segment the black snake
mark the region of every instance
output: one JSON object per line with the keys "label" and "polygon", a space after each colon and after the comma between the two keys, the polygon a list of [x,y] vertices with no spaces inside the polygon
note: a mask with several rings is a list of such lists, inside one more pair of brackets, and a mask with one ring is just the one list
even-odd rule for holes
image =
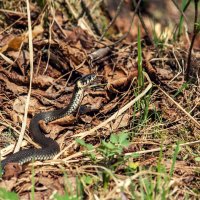
{"label": "black snake", "polygon": [[84,76],[77,81],[75,86],[74,89],[73,95],[69,104],[69,105],[64,108],[57,110],[39,113],[34,116],[30,123],[29,130],[31,136],[34,142],[38,143],[41,147],[40,149],[31,148],[22,150],[9,156],[1,162],[1,166],[3,170],[8,163],[18,163],[21,165],[25,163],[30,162],[32,159],[37,160],[43,160],[52,159],[60,150],[60,148],[57,142],[50,138],[46,137],[45,136],[42,132],[39,125],[39,120],[43,120],[47,123],[63,117],[69,115],[77,109],[81,102],[83,95],[84,90],[86,86],[87,86],[96,78],[96,74],[90,74],[85,76]]}

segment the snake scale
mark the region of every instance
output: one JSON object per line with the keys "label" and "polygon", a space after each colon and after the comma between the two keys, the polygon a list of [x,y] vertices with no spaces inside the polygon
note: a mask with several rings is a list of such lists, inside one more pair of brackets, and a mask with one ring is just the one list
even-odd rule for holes
{"label": "snake scale", "polygon": [[3,170],[8,163],[17,163],[21,165],[25,163],[30,162],[32,159],[37,160],[45,160],[52,159],[60,150],[60,148],[57,142],[52,139],[45,136],[41,129],[39,125],[39,121],[42,120],[46,123],[59,119],[65,116],[69,115],[75,111],[79,106],[83,97],[83,93],[86,86],[87,86],[96,78],[96,74],[89,74],[85,76],[84,76],[77,81],[75,85],[72,97],[70,102],[69,105],[63,108],[56,110],[46,112],[42,112],[35,115],[32,119],[30,123],[29,129],[30,135],[32,138],[34,142],[38,143],[41,147],[40,149],[31,148],[22,150],[9,156],[1,162],[1,166]]}

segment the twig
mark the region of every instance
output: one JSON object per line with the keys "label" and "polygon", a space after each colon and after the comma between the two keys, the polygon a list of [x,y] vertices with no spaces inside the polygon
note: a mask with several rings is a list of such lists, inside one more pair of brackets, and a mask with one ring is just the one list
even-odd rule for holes
{"label": "twig", "polygon": [[181,14],[184,18],[186,22],[188,22],[187,19],[186,15],[185,17],[184,10],[185,11],[189,4],[188,3],[190,3],[191,0],[189,0],[184,8],[183,11],[181,10],[178,4],[175,0],[171,0]]}
{"label": "twig", "polygon": [[81,17],[86,16],[88,20],[91,24],[93,27],[93,29],[98,36],[102,35],[101,34],[101,33],[97,25],[92,17],[90,10],[84,1],[81,1],[80,4],[82,8],[82,12],[80,16]]}
{"label": "twig", "polygon": [[107,32],[113,24],[117,18],[121,10],[122,6],[124,2],[124,0],[121,0],[117,8],[116,14],[115,15],[112,20],[111,20],[109,24],[105,29],[99,40],[100,42],[102,40]]}
{"label": "twig", "polygon": [[[178,145],[174,144],[176,145],[172,145],[162,146],[162,148],[160,147],[152,149],[139,151],[135,152],[130,152],[123,154],[127,156],[134,154],[132,153],[137,154],[145,154],[149,153],[158,152],[162,150],[163,150],[163,151],[168,149],[170,148],[174,148]],[[200,140],[197,140],[197,141],[182,143],[184,144],[179,144],[180,147],[182,147],[190,145],[200,144]]]}
{"label": "twig", "polygon": [[15,21],[15,22],[8,26],[0,32],[0,36],[1,35],[8,30],[18,22],[23,18],[23,16],[21,17]]}
{"label": "twig", "polygon": [[192,51],[195,39],[199,31],[198,29],[199,29],[197,25],[198,11],[198,4],[199,0],[195,0],[194,3],[195,1],[195,16],[194,23],[193,34],[189,50],[188,55],[187,63],[186,74],[186,81],[188,81],[190,77],[189,77],[191,69],[192,69],[191,66],[191,61]]}
{"label": "twig", "polygon": [[172,52],[174,57],[179,69],[178,73],[168,82],[168,84],[172,83],[172,81],[176,79],[182,72],[183,71],[179,61],[178,60],[174,50],[174,47],[172,47]]}
{"label": "twig", "polygon": [[55,11],[52,7],[52,5],[50,8],[52,17],[53,17],[51,24],[49,26],[49,38],[48,39],[49,41],[47,53],[47,62],[45,68],[43,72],[43,76],[45,74],[47,70],[49,65],[50,55],[51,42],[52,38],[52,29],[55,19]]}
{"label": "twig", "polygon": [[[158,152],[162,150],[162,151],[174,148],[178,145],[174,144],[172,145],[168,145],[164,146],[163,144],[162,148],[160,147],[147,150],[137,151],[132,152],[124,153],[125,156],[129,156],[133,154],[133,153],[135,154],[144,155],[142,154],[147,154],[155,152]],[[76,153],[71,155],[63,159],[63,160],[65,163],[70,162],[74,161],[72,160],[79,157],[84,156],[85,152],[78,152]],[[178,146],[182,147],[190,145],[195,145],[200,144],[200,140],[198,140],[196,141],[183,143]],[[103,156],[102,155],[98,155],[95,157],[99,160],[103,159]],[[90,158],[82,158],[82,160],[86,161],[90,160]],[[90,153],[95,152],[95,149],[94,149],[90,151],[87,151],[87,153]]]}
{"label": "twig", "polygon": [[[12,152],[15,146],[14,144],[10,144],[10,145],[0,150],[1,160],[4,158],[1,158]],[[23,141],[21,145],[23,147],[27,146],[28,142],[24,140]]]}
{"label": "twig", "polygon": [[0,57],[1,57],[7,62],[11,65],[15,64],[14,63],[13,61],[2,53],[0,51]]}
{"label": "twig", "polygon": [[96,37],[96,35],[95,35],[90,27],[84,18],[78,19],[78,15],[73,7],[70,3],[69,0],[65,0],[66,3],[70,11],[74,17],[78,22],[78,24],[81,28],[86,29],[95,39]]}
{"label": "twig", "polygon": [[[6,123],[2,121],[0,121],[0,125],[2,125],[13,130],[14,131],[19,135],[20,135],[20,132],[10,124]],[[33,142],[31,138],[27,135],[24,136],[24,137],[27,142],[28,140],[28,142],[36,147],[40,147],[39,146],[37,143]]]}
{"label": "twig", "polygon": [[[78,152],[67,157],[63,159],[57,159],[58,156],[55,157],[54,160],[47,160],[43,162],[39,162],[39,161],[34,164],[30,163],[29,165],[40,166],[50,165],[59,164],[65,163],[65,164],[69,163],[73,163],[78,162],[80,161],[79,157],[81,157],[85,155],[85,153],[83,150],[82,152]],[[147,154],[155,152],[163,151],[174,148],[178,145],[175,144],[171,145],[168,145],[160,147],[147,150],[138,151],[130,152],[123,154],[126,156],[130,156],[134,153],[135,154],[144,155],[142,154]],[[179,145],[181,147],[189,146],[193,145],[197,145],[200,144],[200,140],[195,140],[197,141],[188,142],[180,144]],[[102,160],[103,158],[103,156],[101,155],[96,155],[96,159],[98,160]],[[83,161],[89,161],[90,159],[89,157],[85,157],[80,159]],[[95,152],[95,149],[88,151],[86,152],[89,153]],[[75,144],[75,142],[71,143],[74,144]],[[70,146],[71,148],[71,145]]]}
{"label": "twig", "polygon": [[[140,20],[142,26],[148,38],[152,45],[153,43],[154,45],[152,38],[149,33],[148,28],[147,28],[145,23],[141,14],[140,9],[138,9],[137,12],[137,14]],[[136,6],[137,6],[136,1],[134,0],[132,0],[133,5]]]}
{"label": "twig", "polygon": [[30,9],[29,0],[26,0],[27,8],[28,26],[28,35],[29,43],[30,61],[30,76],[29,91],[27,95],[27,100],[26,100],[24,116],[22,126],[20,133],[19,138],[14,151],[15,152],[19,151],[19,150],[21,146],[25,131],[27,122],[27,117],[29,104],[30,100],[32,84],[33,72],[33,50],[32,35],[31,18],[30,13]]}
{"label": "twig", "polygon": [[179,104],[171,97],[163,90],[158,86],[159,90],[163,92],[162,93],[168,97],[180,110],[184,112],[186,116],[188,116],[190,120],[200,128],[200,125],[198,121],[193,117]]}
{"label": "twig", "polygon": [[134,13],[132,17],[128,31],[119,39],[115,42],[112,44],[107,46],[114,46],[122,41],[127,37],[131,30],[132,24],[133,26],[134,19],[138,11],[140,4],[142,0],[139,0],[136,7],[134,11]]}
{"label": "twig", "polygon": [[11,13],[24,16],[27,15],[25,14],[27,13],[14,11],[12,10],[0,9],[0,12],[5,13]]}

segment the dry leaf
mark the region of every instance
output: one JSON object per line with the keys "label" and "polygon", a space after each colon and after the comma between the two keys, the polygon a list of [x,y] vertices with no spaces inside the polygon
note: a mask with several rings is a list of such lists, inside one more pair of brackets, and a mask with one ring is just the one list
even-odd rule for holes
{"label": "dry leaf", "polygon": [[90,35],[84,30],[79,27],[75,27],[77,28],[74,28],[70,34],[68,32],[68,36],[67,41],[69,44],[77,44],[78,41],[80,41],[81,45],[81,47],[85,49],[89,49],[93,47],[94,43],[94,38]]}
{"label": "dry leaf", "polygon": [[17,181],[17,179],[18,178],[14,177],[13,178],[9,180],[5,180],[0,182],[0,188],[4,188],[8,191],[12,191],[13,187],[14,188]]}
{"label": "dry leaf", "polygon": [[124,113],[126,114],[121,115],[118,117],[117,118],[114,122],[115,123],[110,123],[112,124],[108,127],[112,127],[111,128],[113,131],[118,129],[121,128],[125,127],[129,124],[130,120],[130,115],[128,113]]}
{"label": "dry leaf", "polygon": [[6,83],[7,89],[14,93],[15,94],[19,95],[20,94],[25,92],[25,90],[23,86],[19,86],[9,81],[7,78],[3,77],[2,73],[1,75],[0,73],[0,80],[4,81]]}
{"label": "dry leaf", "polygon": [[116,68],[114,71],[109,65],[105,65],[107,66],[104,66],[104,70],[106,81],[107,79],[108,84],[107,86],[109,90],[116,93],[123,89],[130,84],[130,83],[133,79],[133,78],[137,76],[137,70],[134,70],[130,72],[127,72],[127,73],[123,70],[119,68]]}
{"label": "dry leaf", "polygon": [[74,123],[72,122],[74,122],[76,118],[72,115],[68,115],[64,117],[53,121],[49,123],[54,125],[56,124],[61,125],[70,125]]}
{"label": "dry leaf", "polygon": [[172,72],[172,71],[166,69],[160,68],[158,66],[157,70],[158,76],[162,78],[162,81],[164,79],[165,80],[169,80],[173,78],[174,76]]}
{"label": "dry leaf", "polygon": [[5,178],[7,180],[13,177],[18,177],[18,176],[22,171],[22,166],[18,164],[20,163],[8,163],[4,168],[4,172],[5,172],[3,176],[3,178]]}
{"label": "dry leaf", "polygon": [[0,50],[1,53],[6,52],[4,51],[11,50],[18,51],[21,45],[25,40],[26,36],[25,38],[25,35],[20,35],[22,36],[17,36],[12,39],[7,43],[9,44],[4,45]]}
{"label": "dry leaf", "polygon": [[[15,100],[13,104],[13,110],[20,114],[24,114],[25,105],[27,98],[26,96],[20,96],[16,99]],[[38,106],[37,101],[37,100],[32,98],[31,97],[30,102],[31,107],[36,107],[37,104]]]}
{"label": "dry leaf", "polygon": [[52,77],[44,75],[39,75],[36,77],[34,77],[34,83],[36,84],[40,87],[44,87],[48,85],[48,86],[53,84],[54,80]]}
{"label": "dry leaf", "polygon": [[84,123],[88,123],[88,124],[92,122],[93,118],[93,117],[86,115],[81,115],[80,118]]}
{"label": "dry leaf", "polygon": [[33,38],[37,37],[39,35],[44,32],[44,30],[42,24],[38,24],[40,25],[35,26],[32,32],[32,34]]}

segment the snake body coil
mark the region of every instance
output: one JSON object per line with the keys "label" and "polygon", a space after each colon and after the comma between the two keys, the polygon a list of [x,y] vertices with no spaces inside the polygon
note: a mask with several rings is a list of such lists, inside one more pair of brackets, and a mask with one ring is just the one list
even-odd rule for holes
{"label": "snake body coil", "polygon": [[63,117],[69,115],[76,110],[81,102],[83,96],[84,88],[90,84],[96,77],[94,74],[90,74],[83,77],[77,81],[74,90],[73,95],[69,104],[67,107],[57,110],[47,112],[43,112],[35,115],[31,121],[30,123],[29,130],[31,136],[34,142],[38,143],[41,147],[40,149],[36,149],[34,148],[22,150],[9,156],[4,160],[1,162],[1,166],[3,170],[5,166],[5,165],[9,163],[17,163],[21,164],[21,165],[30,161],[33,159],[36,160],[43,160],[52,159],[60,150],[60,148],[57,142],[50,138],[46,137],[45,136],[42,132],[39,125],[39,120],[43,120],[47,123]]}

